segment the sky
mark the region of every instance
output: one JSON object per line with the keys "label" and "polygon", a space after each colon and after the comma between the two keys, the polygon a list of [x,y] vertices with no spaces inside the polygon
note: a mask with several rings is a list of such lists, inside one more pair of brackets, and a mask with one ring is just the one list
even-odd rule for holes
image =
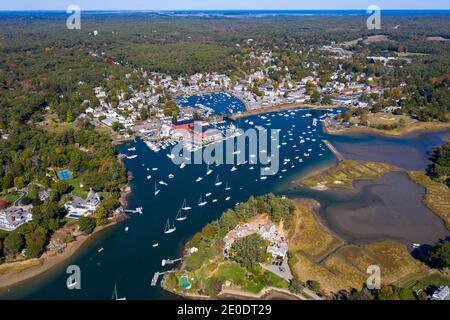
{"label": "sky", "polygon": [[0,10],[66,10],[69,5],[77,5],[83,10],[234,10],[298,10],[333,9],[349,9],[364,10],[370,5],[378,5],[382,9],[450,9],[450,0],[340,0],[125,0],[41,0],[0,0]]}

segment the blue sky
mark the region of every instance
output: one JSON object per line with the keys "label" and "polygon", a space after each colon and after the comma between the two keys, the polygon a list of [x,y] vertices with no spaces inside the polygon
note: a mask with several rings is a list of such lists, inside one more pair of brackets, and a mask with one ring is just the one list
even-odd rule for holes
{"label": "blue sky", "polygon": [[379,6],[383,9],[450,9],[450,0],[340,0],[125,0],[56,0],[0,0],[0,10],[66,10],[67,7],[72,4],[80,6],[82,10],[228,10],[232,9],[251,10],[297,10],[320,9],[365,9],[370,5],[374,4]]}

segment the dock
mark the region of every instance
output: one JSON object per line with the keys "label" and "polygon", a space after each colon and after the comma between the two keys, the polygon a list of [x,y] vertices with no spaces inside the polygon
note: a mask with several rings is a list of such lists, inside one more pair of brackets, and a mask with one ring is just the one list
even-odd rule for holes
{"label": "dock", "polygon": [[322,141],[328,148],[336,157],[339,161],[340,162],[344,160],[344,158],[342,154],[327,140],[322,140]]}
{"label": "dock", "polygon": [[156,286],[160,276],[165,274],[165,272],[155,272],[151,281],[151,286]]}
{"label": "dock", "polygon": [[133,210],[130,209],[124,210],[124,212],[129,213],[137,213],[141,214],[143,213],[143,209],[144,208],[141,207],[137,208]]}
{"label": "dock", "polygon": [[175,263],[182,260],[182,258],[177,258],[179,259],[172,259],[174,260],[168,259],[163,259],[161,264],[162,266],[174,264]]}

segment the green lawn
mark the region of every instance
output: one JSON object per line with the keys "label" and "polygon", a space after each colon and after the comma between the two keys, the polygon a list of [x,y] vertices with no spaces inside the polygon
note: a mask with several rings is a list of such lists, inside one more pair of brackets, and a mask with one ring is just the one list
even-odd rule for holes
{"label": "green lawn", "polygon": [[80,187],[80,181],[81,180],[78,178],[73,179],[64,181],[73,187],[73,189],[72,194],[79,197],[83,198],[83,199],[87,197],[88,192],[84,190],[84,189]]}
{"label": "green lawn", "polygon": [[246,271],[236,263],[232,262],[228,263],[225,263],[220,265],[217,272],[218,277],[225,280],[229,280],[236,284],[242,283],[245,279]]}
{"label": "green lawn", "polygon": [[438,272],[434,272],[434,273],[426,275],[425,276],[412,279],[403,284],[404,287],[409,288],[415,290],[423,289],[433,285],[435,286],[446,285],[450,286],[450,277],[447,277]]}

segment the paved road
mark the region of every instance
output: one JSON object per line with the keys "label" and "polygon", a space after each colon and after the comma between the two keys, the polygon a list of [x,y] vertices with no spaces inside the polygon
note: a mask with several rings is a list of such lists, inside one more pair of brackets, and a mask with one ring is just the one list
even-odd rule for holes
{"label": "paved road", "polygon": [[21,200],[28,195],[28,192],[25,191],[21,193],[23,194],[14,202],[14,206],[17,206],[15,207],[19,206]]}

